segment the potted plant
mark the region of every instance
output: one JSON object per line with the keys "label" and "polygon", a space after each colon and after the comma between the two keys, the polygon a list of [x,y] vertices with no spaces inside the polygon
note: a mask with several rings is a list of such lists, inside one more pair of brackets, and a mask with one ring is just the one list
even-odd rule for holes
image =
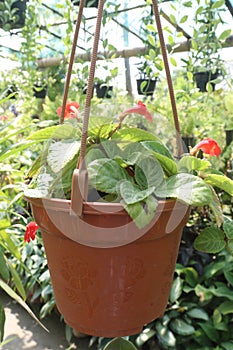
{"label": "potted plant", "polygon": [[139,77],[136,81],[138,94],[141,95],[151,96],[153,95],[158,78],[159,73],[163,68],[163,62],[160,56],[160,48],[158,44],[157,36],[157,32],[154,28],[153,22],[154,20],[152,5],[145,7],[144,12],[142,18],[142,25],[140,28],[141,39],[143,43],[148,49],[148,50],[144,57],[142,57],[139,64],[137,64],[137,68],[139,73]]}
{"label": "potted plant", "polygon": [[[98,0],[87,0],[85,6],[88,7],[93,7],[97,8],[98,6]],[[80,1],[78,0],[71,0],[71,2],[75,5],[79,5]]]}
{"label": "potted plant", "polygon": [[138,64],[139,77],[136,81],[137,85],[137,91],[139,95],[141,95],[152,96],[154,92],[156,85],[157,79],[158,81],[157,73],[154,73],[152,62],[146,59],[143,59],[139,65]]}
{"label": "potted plant", "polygon": [[[227,246],[230,251],[230,223],[223,217],[219,200],[214,186],[233,195],[233,182],[211,166],[210,156],[219,156],[221,151],[216,142],[210,139],[204,140],[191,149],[190,154],[185,154],[177,162],[168,149],[153,133],[130,126],[127,122],[131,113],[137,113],[144,116],[151,123],[153,118],[144,104],[139,102],[137,106],[127,109],[117,117],[112,118],[103,116],[91,118],[86,146],[85,159],[76,170],[77,161],[80,156],[81,136],[81,116],[78,103],[70,102],[65,106],[65,123],[40,130],[30,136],[27,140],[50,141],[29,172],[27,178],[34,178],[25,193],[25,198],[31,204],[35,220],[41,229],[58,309],[71,327],[84,333],[107,337],[121,336],[138,333],[145,324],[162,315],[166,306],[172,281],[182,230],[188,219],[190,206],[202,206],[209,205],[213,214],[213,224],[208,230],[198,237],[197,247],[215,252]],[[28,227],[25,240],[35,239],[36,227]],[[206,154],[206,159],[197,158],[200,149]]]}
{"label": "potted plant", "polygon": [[201,92],[205,92],[208,90],[215,91],[215,86],[218,81],[217,79],[222,75],[224,76],[224,64],[220,57],[220,50],[222,47],[222,41],[230,34],[231,30],[225,30],[219,35],[216,34],[222,22],[221,13],[224,10],[220,1],[217,5],[214,1],[209,1],[203,6],[199,4],[195,13],[195,24],[192,39],[192,43],[190,61],[190,69],[193,73],[194,79],[198,88]]}
{"label": "potted plant", "polygon": [[25,23],[25,19],[26,5],[28,1],[29,0],[0,0],[0,28],[2,28],[7,31],[14,29],[22,28],[23,27]]}
{"label": "potted plant", "polygon": [[113,90],[113,86],[108,84],[110,83],[106,80],[105,81],[100,79],[98,79],[95,84],[96,94],[98,98],[111,98],[112,96]]}

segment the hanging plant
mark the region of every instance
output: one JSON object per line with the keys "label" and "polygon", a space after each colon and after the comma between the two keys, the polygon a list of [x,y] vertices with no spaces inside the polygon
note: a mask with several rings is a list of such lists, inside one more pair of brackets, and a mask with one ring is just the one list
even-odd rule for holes
{"label": "hanging plant", "polygon": [[[85,4],[85,7],[93,7],[97,8],[98,6],[98,2],[100,1],[96,0],[87,0]],[[71,0],[74,5],[78,5],[79,7],[80,1],[78,0]]]}
{"label": "hanging plant", "polygon": [[0,0],[0,28],[4,29],[5,31],[9,31],[9,30],[22,28],[24,26],[25,22],[26,5],[28,1],[29,0],[21,0],[17,1],[13,0]]}

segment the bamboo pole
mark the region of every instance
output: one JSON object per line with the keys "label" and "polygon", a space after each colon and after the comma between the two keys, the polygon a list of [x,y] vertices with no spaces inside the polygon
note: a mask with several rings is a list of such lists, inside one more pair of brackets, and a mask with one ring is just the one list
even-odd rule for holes
{"label": "bamboo pole", "polygon": [[[126,48],[126,49],[109,52],[103,51],[105,52],[99,52],[97,60],[111,59],[120,58],[127,58],[141,56],[145,55],[148,49],[145,45],[142,47]],[[61,62],[68,63],[68,58],[62,56],[60,57],[54,57],[38,59],[37,62],[38,68],[45,68],[55,66],[59,66]],[[189,51],[191,48],[191,40],[186,40],[186,41],[179,43],[174,46],[167,45],[168,52],[176,53]],[[88,51],[84,53],[77,53],[75,56],[75,63],[79,60],[86,61],[86,62],[90,61],[91,57],[91,53],[92,52]],[[225,41],[222,45],[222,49],[223,48],[233,47],[233,35],[230,35]]]}

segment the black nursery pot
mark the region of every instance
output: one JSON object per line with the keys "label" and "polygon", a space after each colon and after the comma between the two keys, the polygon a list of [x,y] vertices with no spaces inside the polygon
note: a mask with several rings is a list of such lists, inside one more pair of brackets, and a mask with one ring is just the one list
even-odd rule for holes
{"label": "black nursery pot", "polygon": [[229,146],[233,140],[233,129],[228,129],[230,130],[225,130],[226,142],[226,146]]}
{"label": "black nursery pot", "polygon": [[35,84],[33,88],[33,93],[34,97],[43,99],[44,98],[46,97],[47,90],[47,86],[42,86]]}
{"label": "black nursery pot", "polygon": [[[98,6],[98,0],[89,0],[87,1],[86,2],[85,7],[93,7],[97,8]],[[71,0],[74,5],[79,5],[80,3],[80,1],[78,0]]]}
{"label": "black nursery pot", "polygon": [[[196,83],[197,89],[198,87],[201,92],[207,92],[206,86],[208,82],[217,78],[219,74],[217,73],[212,73],[207,71],[205,72],[198,72],[194,73],[194,78]],[[210,82],[212,83],[211,84],[213,91],[215,91],[215,83]]]}
{"label": "black nursery pot", "polygon": [[157,79],[137,79],[137,88],[138,94],[142,95],[151,96],[153,95],[156,85]]}
{"label": "black nursery pot", "polygon": [[188,149],[190,148],[188,147],[194,147],[196,143],[196,141],[195,137],[191,136],[183,136],[182,139],[183,142],[185,147]]}
{"label": "black nursery pot", "polygon": [[96,93],[98,98],[111,98],[112,96],[113,86],[109,86],[101,84],[96,84]]}
{"label": "black nursery pot", "polygon": [[[11,6],[11,10],[15,10],[16,9],[15,15],[17,16],[17,20],[15,22],[13,21],[9,21],[10,29],[18,29],[23,27],[25,23],[25,17],[26,7],[26,3],[29,1],[27,0],[21,0],[14,2]],[[1,15],[0,16],[0,28],[4,28],[2,27],[6,24],[2,22]],[[0,0],[0,3],[4,3],[4,0]]]}
{"label": "black nursery pot", "polygon": [[16,99],[18,94],[18,91],[15,85],[10,85],[4,94],[5,97],[9,97],[9,99]]}

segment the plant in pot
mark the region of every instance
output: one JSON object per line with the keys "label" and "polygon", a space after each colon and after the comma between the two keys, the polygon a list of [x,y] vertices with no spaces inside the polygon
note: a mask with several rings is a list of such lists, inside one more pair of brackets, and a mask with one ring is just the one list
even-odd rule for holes
{"label": "plant in pot", "polygon": [[[113,89],[112,80],[117,76],[118,72],[118,67],[112,67],[114,68],[108,70],[108,66],[106,65],[102,67],[99,67],[99,74],[97,70],[97,74],[100,76],[95,78],[95,84],[96,94],[98,98],[111,98],[113,94]],[[104,73],[108,71],[108,75]],[[100,77],[101,75],[101,79]]]}
{"label": "plant in pot", "polygon": [[150,7],[146,6],[144,14],[142,18],[142,25],[140,28],[140,32],[142,39],[142,41],[147,48],[148,46],[148,50],[144,57],[141,58],[141,62],[137,65],[138,67],[139,77],[136,81],[138,94],[141,95],[152,96],[154,92],[159,73],[159,72],[163,70],[163,61],[160,55],[160,49],[157,38],[157,31],[153,23],[153,13],[152,9],[150,4]]}
{"label": "plant in pot", "polygon": [[138,63],[139,78],[136,80],[137,84],[137,90],[139,95],[153,96],[153,95],[156,85],[158,78],[158,72],[154,72],[154,67],[151,61],[145,58],[139,65]]}
{"label": "plant in pot", "polygon": [[[115,116],[111,116],[111,104],[99,105],[100,111],[89,117],[91,104],[87,97],[85,104],[83,122],[78,102],[64,103],[58,110],[61,124],[40,130],[26,140],[37,143],[49,141],[28,173],[28,178],[32,178],[31,185],[25,192],[25,198],[31,205],[35,221],[41,230],[57,306],[67,323],[76,330],[89,334],[107,337],[123,336],[138,333],[146,323],[162,315],[166,306],[172,281],[182,230],[188,219],[190,206],[198,206],[209,205],[213,214],[213,227],[210,223],[208,230],[199,236],[196,246],[216,252],[225,247],[231,250],[231,233],[232,223],[223,217],[220,203],[214,186],[233,195],[233,182],[211,166],[211,159],[201,159],[197,157],[201,148],[205,155],[219,155],[221,151],[214,140],[207,139],[199,143],[192,149],[190,154],[184,154],[181,158],[180,137],[177,131],[178,161],[155,134],[132,126],[128,121],[133,112],[145,117],[150,123],[154,120],[142,101]],[[29,225],[25,239],[34,238],[37,226]],[[98,40],[100,17],[104,1],[101,0],[98,14],[95,44]],[[97,55],[97,45],[94,46],[90,72],[93,73]],[[88,82],[89,92],[93,84],[94,74],[90,74]],[[175,126],[178,121],[174,115]],[[156,11],[155,1],[152,2]],[[76,47],[75,40],[72,47]]]}
{"label": "plant in pot", "polygon": [[[100,1],[96,0],[87,0],[85,6],[86,7],[93,7],[97,8],[98,6],[98,2]],[[71,0],[71,2],[75,5],[79,5],[80,3],[80,1],[78,0]]]}
{"label": "plant in pot", "polygon": [[29,0],[0,0],[0,28],[4,29],[5,31],[9,31],[9,30],[21,28],[23,27],[25,23],[25,19],[26,5],[28,1]]}
{"label": "plant in pot", "polygon": [[224,3],[220,2],[209,1],[204,4],[206,5],[198,4],[196,9],[194,23],[194,27],[192,39],[192,44],[190,60],[188,64],[189,68],[192,72],[197,86],[201,92],[211,91],[215,90],[215,84],[221,80],[220,75],[224,76],[224,65],[220,55],[220,51],[222,47],[222,43],[230,34],[232,30],[225,30],[218,36],[217,33],[220,28],[219,27],[223,22],[221,14],[224,10]]}
{"label": "plant in pot", "polygon": [[[107,115],[102,114],[90,118],[88,135],[83,136],[81,117],[78,104],[70,101],[65,107],[65,123],[40,130],[27,138],[36,142],[48,141],[47,145],[34,164],[28,174],[28,178],[33,178],[30,186],[25,192],[26,200],[31,204],[35,220],[41,229],[56,300],[58,308],[72,328],[88,334],[109,337],[121,336],[138,333],[146,323],[162,315],[166,306],[173,277],[182,229],[188,219],[190,206],[202,206],[209,205],[213,214],[213,222],[197,239],[196,247],[206,251],[217,252],[226,247],[231,251],[232,222],[223,216],[220,202],[215,187],[233,195],[233,182],[224,175],[211,166],[211,156],[219,156],[221,151],[215,141],[210,139],[204,140],[191,149],[190,154],[185,154],[177,161],[168,149],[153,133],[129,126],[130,114],[135,113],[143,115],[152,123],[152,116],[141,101],[135,106],[127,109],[117,117],[109,117],[110,105]],[[201,149],[205,156],[204,160],[197,157]],[[26,233],[34,239],[35,229]],[[151,280],[156,281],[152,287]],[[83,137],[87,137],[84,143]]]}

